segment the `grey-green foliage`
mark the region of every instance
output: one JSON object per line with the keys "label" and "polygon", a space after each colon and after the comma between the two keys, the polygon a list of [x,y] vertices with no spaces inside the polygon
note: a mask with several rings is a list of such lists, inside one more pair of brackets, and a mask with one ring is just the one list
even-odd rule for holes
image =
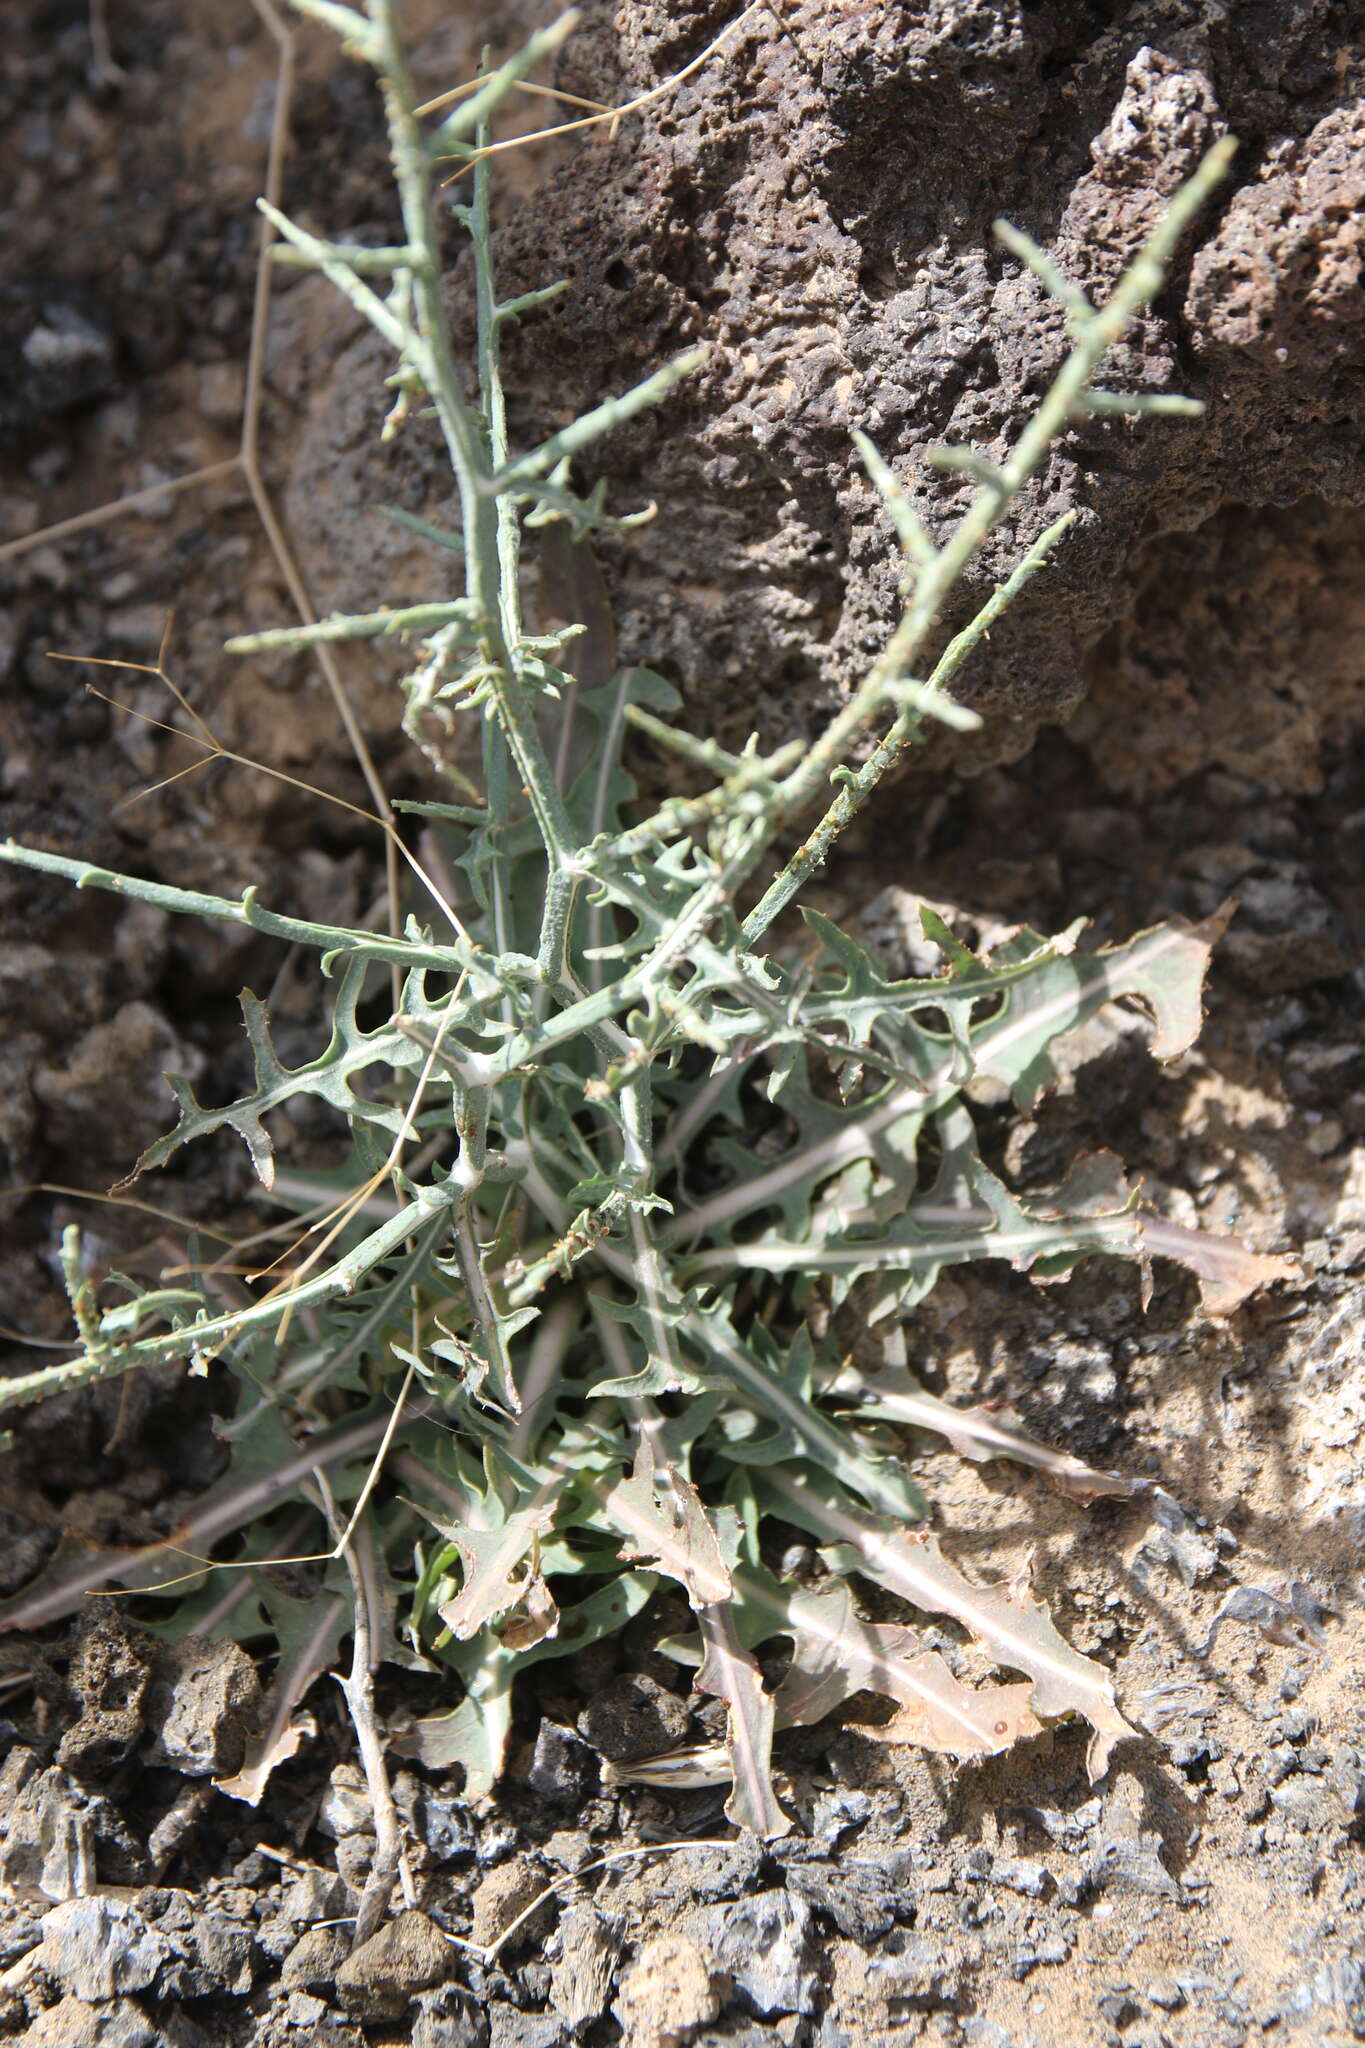
{"label": "grey-green foliage", "polygon": [[[462,1761],[472,1785],[497,1775],[515,1670],[620,1626],[668,1579],[695,1612],[699,1684],[729,1700],[734,1817],[767,1833],[784,1826],[767,1768],[775,1718],[812,1719],[867,1683],[893,1694],[921,1740],[967,1755],[1037,1726],[1027,1686],[971,1694],[904,1632],[872,1629],[833,1566],[822,1590],[781,1585],[761,1553],[764,1512],[809,1526],[843,1564],[957,1617],[1029,1679],[1038,1712],[1082,1711],[1104,1745],[1122,1728],[1108,1683],[1020,1595],[1009,1625],[928,1545],[907,1577],[903,1531],[923,1510],[900,1449],[810,1337],[798,1304],[815,1288],[881,1318],[921,1300],[945,1265],[993,1257],[1050,1277],[1093,1250],[1143,1257],[1138,1199],[1111,1158],[1084,1159],[1048,1198],[1015,1194],[982,1161],[968,1084],[990,1076],[1026,1111],[1052,1078],[1051,1046],[1109,1001],[1132,999],[1155,1020],[1157,1053],[1178,1052],[1195,1034],[1210,932],[1172,925],[1098,952],[1026,930],[978,958],[926,913],[942,975],[890,981],[858,941],[808,912],[804,949],[771,938],[776,919],[928,717],[972,724],[945,688],[990,621],[1043,563],[1065,520],[1041,534],[965,632],[938,645],[936,623],[964,568],[1074,417],[1116,403],[1093,383],[1104,353],[1160,285],[1164,259],[1228,162],[1229,144],[1213,149],[1101,308],[1095,308],[1013,229],[1003,239],[1065,305],[1072,349],[1004,458],[940,449],[937,464],[976,479],[968,510],[940,546],[882,455],[858,438],[903,553],[904,614],[862,683],[809,747],[732,752],[673,731],[674,693],[644,668],[580,693],[562,660],[571,632],[535,632],[523,616],[519,562],[526,530],[560,519],[577,541],[611,523],[601,491],[579,492],[572,458],[704,366],[693,350],[526,452],[508,444],[499,343],[542,295],[500,302],[492,266],[486,124],[505,93],[564,36],[546,30],[434,126],[421,124],[389,0],[351,7],[297,0],[376,70],[383,91],[406,239],[387,251],[326,244],[271,211],[289,259],[321,268],[393,348],[398,418],[434,417],[452,464],[463,530],[435,538],[434,578],[462,559],[462,588],[416,607],[249,636],[238,651],[388,634],[411,648],[405,726],[438,764],[478,725],[481,805],[423,805],[463,880],[458,905],[416,904],[400,937],[327,927],[124,877],[11,844],[4,857],[183,912],[234,919],[314,951],[332,992],[332,1036],[313,1061],[290,1070],[275,1053],[264,1004],[242,997],[256,1080],[241,1100],[210,1110],[178,1079],[179,1123],[135,1169],[161,1165],[190,1139],[226,1129],[243,1138],[264,1188],[275,1179],[270,1113],[312,1094],[350,1126],[353,1186],[369,1193],[274,1290],[226,1304],[208,1269],[191,1285],[100,1303],[67,1245],[79,1355],[6,1386],[10,1405],[145,1364],[217,1361],[241,1383],[229,1467],[182,1547],[239,1542],[243,1562],[269,1556],[259,1524],[329,1487],[405,1602],[389,1653],[450,1668],[464,1683],[462,1704],[421,1736],[423,1754]],[[476,287],[477,352],[467,378],[455,360],[436,234],[436,174],[472,156],[464,201],[444,209],[468,235]],[[621,757],[632,724],[711,774],[711,787],[644,812]],[[51,1614],[101,1574],[87,1559],[59,1563],[10,1612]],[[775,1704],[751,1653],[768,1636],[793,1644],[792,1670]],[[186,1614],[269,1620],[260,1601],[218,1601],[202,1574]],[[139,1587],[168,1576],[162,1555],[104,1560],[103,1576]],[[397,996],[387,1022],[362,1022],[391,976]],[[774,853],[816,807],[819,820],[788,858]],[[1124,410],[1173,409],[1170,400],[1123,395]]]}

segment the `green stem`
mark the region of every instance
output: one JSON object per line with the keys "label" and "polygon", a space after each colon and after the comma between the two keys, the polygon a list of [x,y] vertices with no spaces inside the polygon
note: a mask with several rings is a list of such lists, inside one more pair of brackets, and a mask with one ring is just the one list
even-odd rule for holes
{"label": "green stem", "polygon": [[[930,558],[919,557],[912,600],[885,649],[843,712],[835,718],[784,787],[782,804],[772,817],[773,832],[805,810],[830,772],[885,702],[887,682],[910,671],[921,646],[963,570],[1079,409],[1098,364],[1144,304],[1161,288],[1164,263],[1186,225],[1228,170],[1236,145],[1226,137],[1211,148],[1187,183],[1173,196],[1164,215],[1101,309],[1073,316],[1074,346],[1007,458],[981,486],[947,544]],[[793,856],[745,923],[746,938],[761,933],[820,863],[840,828],[903,749],[907,732],[894,729],[875,757],[876,771],[850,804],[842,790],[816,832]]]}
{"label": "green stem", "polygon": [[[551,868],[565,867],[574,844],[574,834],[533,720],[531,699],[519,677],[507,622],[516,620],[515,577],[515,543],[508,554],[503,513],[492,482],[492,448],[462,396],[442,291],[441,268],[433,225],[432,152],[415,111],[417,102],[402,45],[395,28],[391,0],[369,0],[369,16],[379,41],[378,63],[407,242],[418,256],[412,274],[412,302],[418,342],[416,362],[433,401],[458,483],[465,541],[466,587],[485,652],[499,724],[539,827]],[[495,312],[491,297],[486,212],[481,226],[477,208],[469,218],[479,276],[480,370],[489,373]],[[489,84],[486,110],[514,81],[506,66]],[[495,370],[483,393],[491,436],[498,403]]]}
{"label": "green stem", "polygon": [[174,913],[211,918],[243,926],[286,941],[413,969],[428,969],[447,974],[460,971],[465,962],[458,949],[381,937],[369,932],[317,924],[267,911],[256,905],[254,886],[245,890],[239,902],[107,871],[90,863],[20,845],[11,840],[0,844],[0,860],[69,879],[79,888],[97,888],[145,902]]}
{"label": "green stem", "polygon": [[141,1366],[159,1365],[187,1355],[212,1356],[229,1342],[272,1328],[285,1316],[353,1292],[370,1271],[393,1254],[439,1210],[454,1206],[461,1192],[457,1184],[444,1184],[420,1188],[413,1201],[364,1239],[349,1255],[316,1277],[266,1299],[245,1310],[240,1309],[155,1337],[91,1350],[76,1359],[0,1383],[0,1410],[24,1405]]}
{"label": "green stem", "polygon": [[[825,860],[834,842],[917,735],[930,704],[925,699],[901,711],[860,768],[849,773],[817,826],[743,922],[746,942],[754,944]],[[1048,527],[1005,581],[998,586],[967,627],[953,637],[928,678],[926,692],[943,691],[964,660],[1030,579],[1045,565],[1051,549],[1078,515],[1070,510]]]}

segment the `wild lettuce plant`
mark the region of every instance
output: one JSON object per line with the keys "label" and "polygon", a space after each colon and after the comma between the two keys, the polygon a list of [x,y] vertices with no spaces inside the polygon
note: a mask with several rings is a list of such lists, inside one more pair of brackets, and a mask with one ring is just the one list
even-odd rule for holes
{"label": "wild lettuce plant", "polygon": [[[730,1817],[765,1836],[790,1825],[770,1778],[774,1728],[816,1721],[865,1688],[896,1702],[890,1734],[961,1757],[991,1753],[1068,1712],[1091,1723],[1094,1773],[1126,1730],[1107,1672],[1069,1647],[1025,1588],[975,1586],[918,1529],[925,1512],[893,1427],[936,1428],[973,1456],[1023,1456],[1081,1495],[1123,1484],[1033,1444],[1011,1418],[946,1408],[895,1366],[869,1380],[813,1333],[813,1299],[894,1329],[952,1264],[994,1258],[1049,1280],[1087,1256],[1175,1252],[1236,1293],[1257,1269],[1157,1222],[1112,1156],[1084,1157],[1048,1196],[1017,1194],[983,1162],[971,1084],[989,1077],[1027,1113],[1053,1080],[1056,1042],[1114,1001],[1147,1013],[1158,1059],[1191,1044],[1216,925],[1169,924],[1092,952],[1080,933],[1020,930],[977,955],[926,909],[940,973],[891,979],[859,940],[808,908],[801,928],[779,920],[928,719],[975,725],[949,687],[980,637],[1047,558],[1067,520],[1038,535],[971,623],[946,641],[939,623],[965,569],[1071,422],[1084,413],[1195,412],[1191,401],[1097,386],[1104,355],[1161,285],[1164,262],[1229,162],[1230,142],[1213,148],[1100,307],[1014,228],[999,237],[1065,309],[1070,347],[1049,390],[1001,459],[940,447],[931,460],[974,484],[967,510],[939,543],[885,456],[856,437],[900,547],[904,604],[896,630],[840,711],[809,744],[732,751],[673,725],[675,691],[640,666],[580,691],[564,660],[573,632],[525,616],[521,557],[529,533],[557,521],[573,546],[631,525],[575,479],[575,458],[704,365],[695,349],[526,450],[509,444],[500,345],[548,293],[499,298],[490,232],[488,122],[505,97],[569,32],[566,16],[437,119],[421,118],[390,1],[295,0],[378,74],[402,211],[403,241],[386,249],[324,241],[269,208],[283,258],[322,270],[393,350],[391,433],[436,423],[459,493],[460,533],[435,532],[430,602],[244,636],[238,653],[383,637],[410,649],[404,726],[433,762],[477,783],[479,800],[403,806],[445,837],[461,887],[451,902],[431,879],[392,934],[332,927],[146,880],[10,843],[3,858],[184,914],[232,921],[314,953],[330,994],[330,1039],[304,1066],[282,1064],[263,1002],[242,994],[255,1084],[219,1109],[171,1075],[180,1118],[129,1176],[160,1166],[190,1140],[235,1131],[268,1194],[276,1182],[271,1117],[301,1096],[317,1097],[350,1133],[346,1189],[279,1272],[232,1298],[203,1259],[174,1287],[89,1277],[74,1230],[64,1250],[79,1343],[74,1358],[4,1385],[6,1406],[171,1360],[236,1380],[227,1469],[171,1543],[140,1553],[64,1554],[5,1611],[24,1626],[60,1616],[94,1585],[175,1592],[169,1630],[218,1629],[279,1643],[272,1715],[233,1791],[257,1798],[305,1688],[355,1629],[358,1665],[388,1656],[458,1680],[453,1708],[408,1735],[421,1757],[462,1764],[471,1792],[493,1784],[505,1756],[515,1674],[621,1628],[671,1582],[694,1617],[677,1653],[728,1707],[728,1738],[685,1769],[733,1781]],[[906,1626],[862,1617],[858,1579],[960,1623],[1017,1682],[969,1687]],[[474,362],[456,361],[437,224],[444,214],[468,236],[477,300]],[[625,762],[633,731],[674,752],[699,792],[642,804]],[[769,1520],[809,1533],[824,1563],[819,1577],[783,1577]],[[312,1600],[282,1592],[265,1567],[299,1552],[332,1558]],[[754,1651],[785,1643],[786,1675],[771,1687]],[[464,197],[442,206],[436,184],[455,165]],[[474,733],[478,775],[457,751]]]}

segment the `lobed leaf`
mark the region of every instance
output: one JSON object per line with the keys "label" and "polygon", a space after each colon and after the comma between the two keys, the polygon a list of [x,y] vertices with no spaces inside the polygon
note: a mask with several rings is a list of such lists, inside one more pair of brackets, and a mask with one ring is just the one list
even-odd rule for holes
{"label": "lobed leaf", "polygon": [[1118,1710],[1111,1679],[1101,1665],[1068,1647],[1043,1609],[1020,1581],[988,1589],[973,1584],[942,1556],[936,1536],[911,1537],[858,1516],[843,1505],[827,1482],[813,1478],[801,1482],[785,1473],[768,1472],[761,1487],[783,1514],[823,1537],[831,1546],[830,1561],[836,1569],[859,1571],[926,1612],[946,1614],[961,1622],[1001,1666],[1027,1673],[1032,1680],[1032,1708],[1043,1720],[1078,1712],[1094,1729],[1087,1760],[1092,1783],[1104,1776],[1114,1744],[1134,1732]]}

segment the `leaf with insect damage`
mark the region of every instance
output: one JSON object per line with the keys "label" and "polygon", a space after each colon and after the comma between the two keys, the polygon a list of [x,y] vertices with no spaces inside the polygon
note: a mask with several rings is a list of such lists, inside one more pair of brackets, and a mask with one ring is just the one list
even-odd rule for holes
{"label": "leaf with insect damage", "polygon": [[[1197,925],[1174,919],[1113,947],[1061,955],[1007,994],[998,1013],[972,1033],[973,1069],[1008,1083],[1019,1108],[1027,1111],[1057,1078],[1047,1048],[1112,1001],[1136,1002],[1148,1015],[1153,1026],[1150,1049],[1155,1059],[1170,1060],[1193,1044],[1202,1023],[1202,991],[1212,949],[1227,925],[1230,911],[1225,908]],[[1002,963],[1023,940],[1016,939],[991,952],[991,964]]]}
{"label": "leaf with insect damage", "polygon": [[[479,1465],[466,1455],[457,1439],[431,1459],[400,1453],[399,1467],[424,1497],[420,1512],[447,1542],[427,1559],[415,1599],[419,1616],[434,1610],[457,1643],[467,1643],[497,1621],[496,1635],[506,1646],[527,1648],[555,1631],[559,1614],[542,1575],[542,1545],[553,1529],[567,1477],[561,1470],[536,1483],[535,1476],[487,1442]],[[457,1566],[460,1574],[458,1591],[453,1580]]]}
{"label": "leaf with insect damage", "polygon": [[731,1573],[719,1536],[692,1482],[672,1464],[656,1470],[655,1454],[647,1431],[640,1431],[632,1475],[599,1493],[607,1518],[627,1537],[620,1554],[624,1560],[645,1562],[683,1586],[693,1610],[699,1612],[729,1600],[731,1593]]}
{"label": "leaf with insect damage", "polygon": [[456,1641],[466,1641],[509,1610],[519,1612],[518,1637],[534,1618],[538,1630],[523,1645],[553,1631],[558,1615],[536,1560],[540,1539],[553,1526],[562,1479],[543,1486],[527,1505],[505,1512],[505,1518],[484,1527],[454,1524],[428,1509],[428,1518],[457,1550],[463,1565],[463,1580],[457,1597],[436,1603],[437,1612]]}

